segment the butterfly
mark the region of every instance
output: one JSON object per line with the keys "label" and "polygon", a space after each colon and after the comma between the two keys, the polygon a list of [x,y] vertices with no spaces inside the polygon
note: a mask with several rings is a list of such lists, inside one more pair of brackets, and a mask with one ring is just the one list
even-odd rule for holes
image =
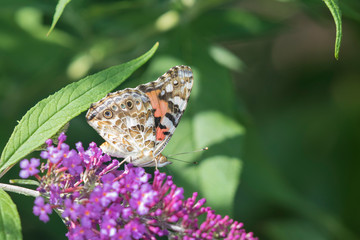
{"label": "butterfly", "polygon": [[186,108],[189,99],[193,84],[193,74],[190,67],[181,65],[173,67],[155,81],[140,85],[135,88],[128,88],[109,94],[98,102],[91,105],[86,115],[87,122],[97,131],[106,142],[100,146],[103,152],[114,157],[124,158],[125,161],[139,167],[161,167],[172,163],[161,153],[171,138]]}

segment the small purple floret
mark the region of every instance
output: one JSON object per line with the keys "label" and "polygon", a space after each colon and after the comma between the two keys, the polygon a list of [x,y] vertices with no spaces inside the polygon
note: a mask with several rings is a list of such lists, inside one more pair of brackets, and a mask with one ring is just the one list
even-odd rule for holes
{"label": "small purple floret", "polygon": [[44,222],[50,221],[49,220],[49,216],[47,215],[52,213],[52,210],[50,204],[46,203],[45,205],[44,199],[41,197],[37,197],[35,200],[35,206],[33,207],[33,211],[34,215],[39,216],[39,219]]}
{"label": "small purple floret", "polygon": [[22,169],[19,174],[21,178],[28,178],[29,176],[33,176],[39,173],[39,171],[37,168],[40,164],[40,160],[35,158],[31,158],[31,160],[25,159],[20,162],[20,166]]}
{"label": "small purple floret", "polygon": [[63,166],[67,167],[70,174],[75,176],[80,175],[83,171],[82,160],[78,154],[75,150],[70,150],[72,151],[69,151],[66,157],[63,161]]}

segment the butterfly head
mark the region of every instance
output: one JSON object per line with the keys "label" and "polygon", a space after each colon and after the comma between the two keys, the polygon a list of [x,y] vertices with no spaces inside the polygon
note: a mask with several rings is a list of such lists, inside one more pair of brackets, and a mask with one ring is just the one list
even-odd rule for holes
{"label": "butterfly head", "polygon": [[160,155],[156,156],[154,160],[157,162],[156,166],[158,167],[162,167],[170,164],[173,163],[166,158],[168,157],[163,156],[165,155],[159,154]]}

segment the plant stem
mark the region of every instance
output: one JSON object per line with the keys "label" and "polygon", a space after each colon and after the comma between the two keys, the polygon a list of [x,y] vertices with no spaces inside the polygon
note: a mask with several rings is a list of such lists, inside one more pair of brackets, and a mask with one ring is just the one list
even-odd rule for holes
{"label": "plant stem", "polygon": [[13,185],[0,183],[0,188],[5,190],[6,191],[12,192],[25,195],[28,196],[38,197],[41,194],[38,191],[26,188]]}

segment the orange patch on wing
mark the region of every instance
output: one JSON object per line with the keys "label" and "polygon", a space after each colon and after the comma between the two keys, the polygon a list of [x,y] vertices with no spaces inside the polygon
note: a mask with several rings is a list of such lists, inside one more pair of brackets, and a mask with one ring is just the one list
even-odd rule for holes
{"label": "orange patch on wing", "polygon": [[161,129],[159,126],[156,130],[156,140],[161,141],[165,139],[166,135],[163,133],[166,132],[170,129],[165,128],[167,129]]}
{"label": "orange patch on wing", "polygon": [[[164,100],[159,99],[159,95],[161,91],[162,90],[158,89],[156,90],[150,91],[145,94],[149,97],[152,106],[155,110],[154,115],[154,117],[158,117],[163,118],[168,111],[168,103]],[[165,131],[166,133],[169,129],[168,128],[162,129],[159,126],[156,130],[156,140],[160,141],[164,140],[166,136],[164,133]]]}
{"label": "orange patch on wing", "polygon": [[160,117],[162,118],[166,113],[168,109],[168,104],[166,101],[162,100],[160,100],[158,96],[161,90],[159,89],[152,91],[146,93],[146,94],[149,98],[152,106],[155,110],[154,117]]}

